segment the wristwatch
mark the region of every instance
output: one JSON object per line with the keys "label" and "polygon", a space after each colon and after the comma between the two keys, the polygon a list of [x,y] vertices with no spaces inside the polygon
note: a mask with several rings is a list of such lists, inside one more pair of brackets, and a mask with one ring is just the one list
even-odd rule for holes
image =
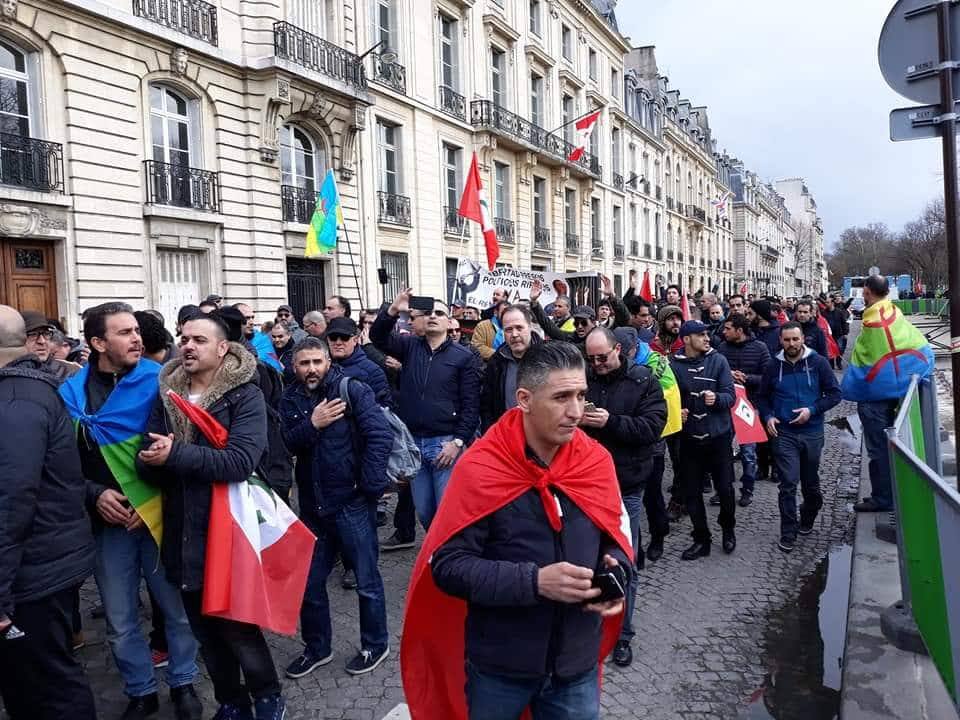
{"label": "wristwatch", "polygon": [[464,441],[460,438],[455,438],[454,437],[453,442],[458,448],[458,449],[462,449],[464,445]]}

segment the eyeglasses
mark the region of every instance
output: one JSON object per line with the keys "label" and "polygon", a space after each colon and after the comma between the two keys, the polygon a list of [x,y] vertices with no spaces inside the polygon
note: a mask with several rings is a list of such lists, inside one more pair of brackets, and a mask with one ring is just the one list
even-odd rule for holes
{"label": "eyeglasses", "polygon": [[574,324],[576,327],[589,326],[591,321],[587,319],[575,319]]}
{"label": "eyeglasses", "polygon": [[333,342],[348,342],[354,336],[346,335],[336,334],[334,335],[327,335],[328,341]]}
{"label": "eyeglasses", "polygon": [[603,355],[587,355],[586,360],[588,364],[606,363],[609,357],[615,350],[612,349]]}
{"label": "eyeglasses", "polygon": [[38,330],[27,333],[27,338],[32,340],[36,340],[40,338],[47,340],[51,339],[52,335],[52,331],[48,330]]}

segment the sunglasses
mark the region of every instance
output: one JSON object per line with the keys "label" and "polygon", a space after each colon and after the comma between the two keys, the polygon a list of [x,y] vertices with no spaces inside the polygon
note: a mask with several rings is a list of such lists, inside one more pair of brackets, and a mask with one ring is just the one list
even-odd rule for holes
{"label": "sunglasses", "polygon": [[591,321],[587,319],[574,319],[574,325],[578,327],[582,327],[589,326]]}
{"label": "sunglasses", "polygon": [[333,342],[348,342],[354,336],[338,334],[333,335],[327,335],[328,341]]}
{"label": "sunglasses", "polygon": [[585,358],[588,364],[605,363],[610,356],[614,352],[612,348],[610,351],[603,355],[587,355]]}
{"label": "sunglasses", "polygon": [[282,312],[277,314],[278,319],[279,318],[287,318],[291,317],[290,313]]}
{"label": "sunglasses", "polygon": [[429,317],[431,316],[436,317],[446,317],[447,315],[446,311],[434,309],[429,313],[425,313],[424,316]]}

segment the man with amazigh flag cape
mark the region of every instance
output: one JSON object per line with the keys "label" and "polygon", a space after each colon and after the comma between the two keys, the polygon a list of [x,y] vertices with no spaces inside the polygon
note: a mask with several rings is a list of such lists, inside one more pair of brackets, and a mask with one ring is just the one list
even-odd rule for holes
{"label": "man with amazigh flag cape", "polygon": [[[408,591],[401,656],[404,689],[413,720],[465,720],[469,716],[500,720],[516,720],[528,710],[544,720],[573,717],[583,720],[599,718],[600,665],[617,640],[622,620],[623,594],[616,586],[626,587],[633,562],[628,524],[610,454],[577,427],[584,413],[585,374],[582,354],[570,343],[554,342],[530,347],[519,364],[515,407],[507,412],[458,462],[416,562]],[[594,581],[607,589],[603,602]]]}
{"label": "man with amazigh flag cape", "polygon": [[885,277],[876,274],[865,281],[863,291],[866,308],[863,314],[861,331],[853,348],[847,369],[841,383],[843,399],[857,402],[868,456],[872,495],[855,504],[854,509],[859,512],[889,511],[893,506],[893,499],[887,441],[885,429],[893,425],[898,405],[906,393],[913,375],[930,378],[935,362],[933,353],[924,335],[911,324],[888,298],[889,284]]}
{"label": "man with amazigh flag cape", "polygon": [[167,680],[179,718],[201,718],[202,708],[192,686],[197,672],[197,646],[178,590],[168,579],[158,556],[162,529],[160,490],[145,482],[134,464],[157,394],[160,365],[142,356],[143,348],[136,319],[129,304],[106,303],[85,311],[84,334],[91,351],[89,364],[62,384],[59,391],[75,424],[83,474],[87,479],[87,503],[94,522],[96,551],[95,574],[108,625],[107,637],[130,702],[125,717],[139,717],[158,711],[158,689],[150,648],[142,631],[137,601],[142,576],[162,613],[169,652]]}

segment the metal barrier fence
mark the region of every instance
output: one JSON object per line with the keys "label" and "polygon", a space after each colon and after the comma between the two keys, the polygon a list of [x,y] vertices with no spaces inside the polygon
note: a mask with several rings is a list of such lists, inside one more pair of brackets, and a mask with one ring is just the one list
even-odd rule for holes
{"label": "metal barrier fence", "polygon": [[897,534],[902,591],[905,605],[911,612],[928,651],[956,705],[960,708],[957,680],[960,669],[960,565],[955,558],[960,545],[960,494],[943,479],[941,466],[936,391],[931,381],[921,381],[915,376],[902,403],[893,427],[887,430],[898,529]]}
{"label": "metal barrier fence", "polygon": [[949,316],[949,300],[942,298],[932,299],[897,300],[892,303],[899,308],[903,314],[908,315],[925,314],[930,315],[945,316]]}

